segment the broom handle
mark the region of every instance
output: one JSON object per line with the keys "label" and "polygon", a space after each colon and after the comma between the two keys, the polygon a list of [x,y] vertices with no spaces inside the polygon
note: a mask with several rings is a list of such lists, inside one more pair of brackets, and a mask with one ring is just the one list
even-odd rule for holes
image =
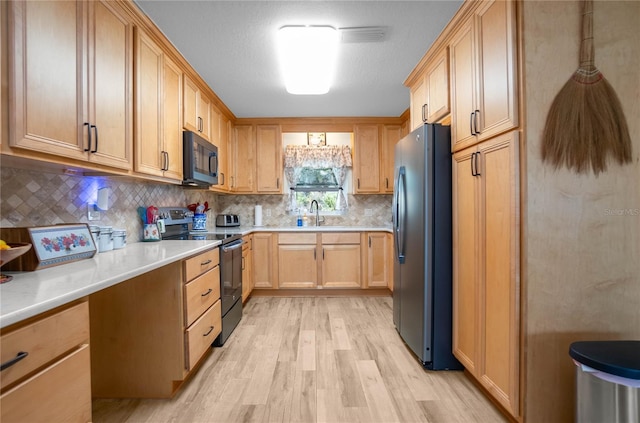
{"label": "broom handle", "polygon": [[580,68],[590,70],[595,70],[594,59],[595,53],[594,53],[593,30],[593,0],[583,0],[582,28],[580,50]]}

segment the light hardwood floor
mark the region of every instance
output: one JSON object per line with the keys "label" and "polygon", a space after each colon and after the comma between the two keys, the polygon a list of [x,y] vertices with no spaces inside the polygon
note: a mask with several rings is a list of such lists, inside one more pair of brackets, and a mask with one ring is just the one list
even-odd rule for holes
{"label": "light hardwood floor", "polygon": [[395,330],[392,320],[392,299],[388,297],[316,297],[304,298],[254,297],[245,306],[242,320],[223,348],[214,348],[197,373],[171,400],[121,400],[99,399],[93,401],[93,422],[333,422],[484,422],[506,422],[503,417],[460,371],[425,371],[405,346]]}

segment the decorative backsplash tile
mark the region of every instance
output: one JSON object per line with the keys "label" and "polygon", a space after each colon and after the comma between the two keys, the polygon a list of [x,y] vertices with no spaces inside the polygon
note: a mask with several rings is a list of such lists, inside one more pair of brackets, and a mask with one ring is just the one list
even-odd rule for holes
{"label": "decorative backsplash tile", "polygon": [[[208,201],[210,207],[208,225],[215,225],[215,215],[221,213],[239,214],[243,226],[251,226],[254,222],[254,205],[263,205],[263,226],[293,226],[295,217],[285,213],[286,195],[220,195],[207,191],[187,189],[176,185],[142,181],[119,177],[100,177],[74,176],[3,167],[0,172],[1,177],[0,198],[0,227],[13,227],[42,226],[64,223],[85,223],[127,229],[127,242],[138,242],[142,235],[142,226],[136,211],[139,206],[185,206],[191,203]],[[391,224],[391,195],[348,195],[349,209],[343,216],[326,216],[326,225],[387,226]],[[96,202],[98,188],[110,187],[109,210],[101,212],[100,220],[88,221],[87,206]],[[372,216],[364,216],[369,209]]]}

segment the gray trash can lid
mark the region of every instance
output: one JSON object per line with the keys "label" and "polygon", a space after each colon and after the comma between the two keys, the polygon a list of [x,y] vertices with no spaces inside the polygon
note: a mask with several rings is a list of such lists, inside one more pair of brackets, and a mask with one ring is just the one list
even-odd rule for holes
{"label": "gray trash can lid", "polygon": [[570,356],[578,362],[594,369],[614,375],[630,379],[640,380],[640,341],[626,340],[619,341],[582,341],[571,343],[569,352]]}

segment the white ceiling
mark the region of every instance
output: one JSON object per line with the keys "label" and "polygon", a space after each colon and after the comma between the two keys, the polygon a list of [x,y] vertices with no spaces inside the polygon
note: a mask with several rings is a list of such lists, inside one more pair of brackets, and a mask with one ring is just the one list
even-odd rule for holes
{"label": "white ceiling", "polygon": [[[237,117],[283,117],[374,116],[397,117],[409,107],[409,91],[402,83],[461,5],[461,0],[391,1],[289,1],[135,0],[142,10],[150,17],[221,99]],[[385,41],[378,43],[342,43],[339,55],[335,81],[329,93],[321,96],[296,96],[287,93],[279,73],[274,42],[276,30],[283,25],[330,25],[337,28],[372,26],[384,26],[387,30]]]}

